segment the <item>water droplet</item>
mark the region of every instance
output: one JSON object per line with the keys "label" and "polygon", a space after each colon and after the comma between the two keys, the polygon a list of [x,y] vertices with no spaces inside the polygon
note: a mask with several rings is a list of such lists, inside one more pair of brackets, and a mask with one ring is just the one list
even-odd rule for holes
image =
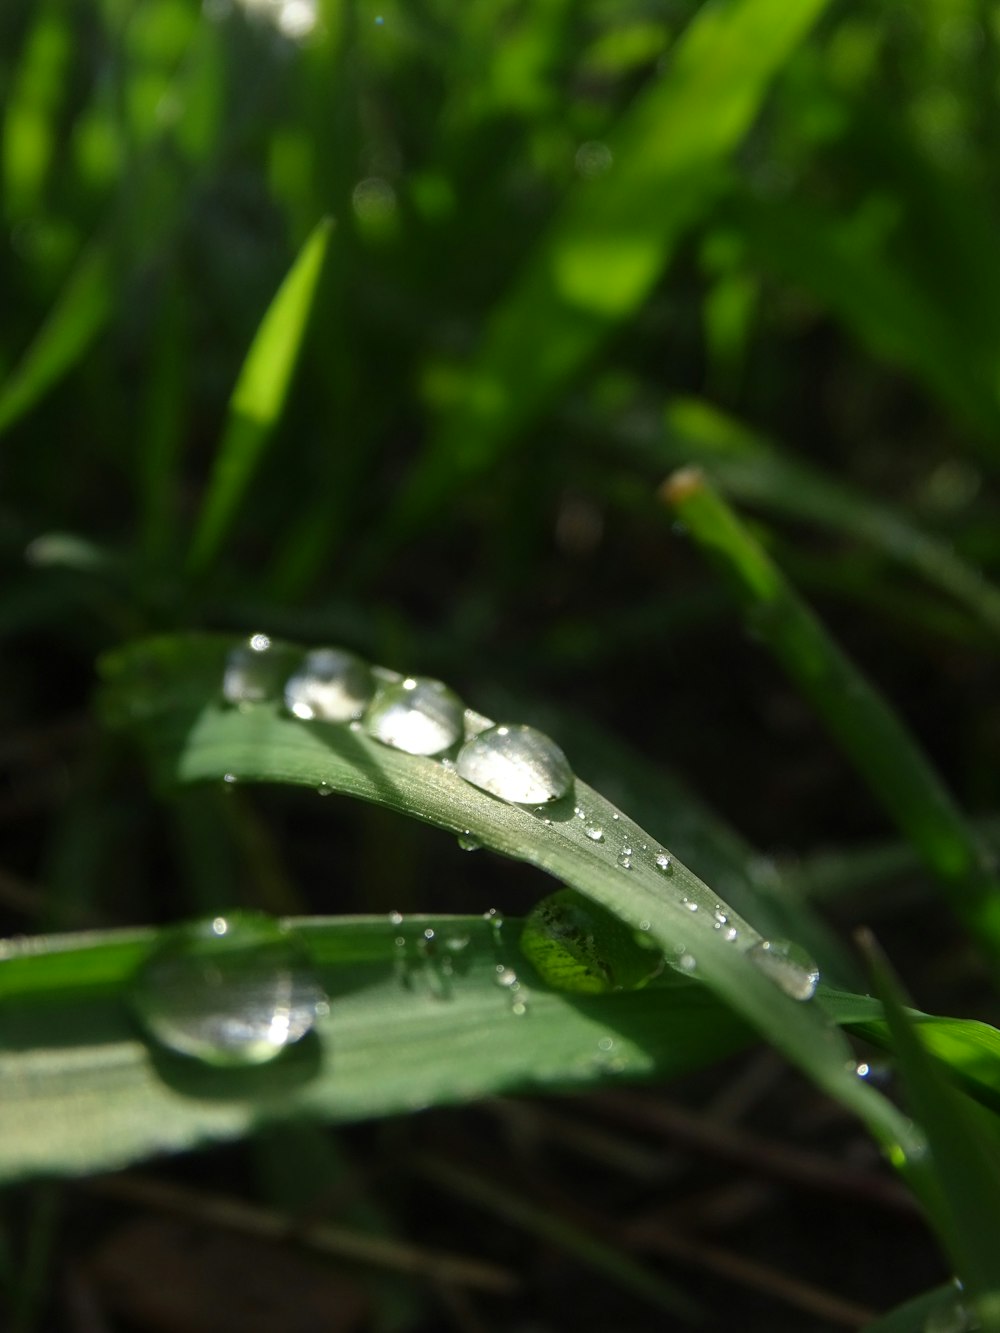
{"label": "water droplet", "polygon": [[648,940],[638,939],[634,930],[604,908],[571,889],[565,888],[543,898],[529,914],[519,941],[521,950],[544,981],[555,989],[595,994],[642,987],[661,970],[663,957],[658,949],[651,949]]}
{"label": "water droplet", "polygon": [[658,869],[663,872],[670,872],[672,865],[672,861],[669,855],[661,853],[656,856],[655,860],[655,864]]}
{"label": "water droplet", "polygon": [[723,937],[726,942],[735,942],[738,937],[738,932],[736,928],[730,926],[723,929]]}
{"label": "water droplet", "polygon": [[651,928],[651,922],[645,919],[640,921],[639,925],[639,929],[644,932],[648,932]]}
{"label": "water droplet", "polygon": [[222,693],[225,700],[238,706],[247,706],[273,698],[279,691],[281,666],[280,655],[273,651],[271,639],[263,633],[255,633],[244,643],[234,648],[228,653],[223,676]]}
{"label": "water droplet", "polygon": [[321,783],[316,789],[317,793],[320,797],[327,797],[335,793],[333,787],[325,783]]}
{"label": "water droplet", "polygon": [[236,784],[238,780],[237,776],[231,772],[226,772],[223,776],[223,782],[226,784],[231,786]]}
{"label": "water droplet", "polygon": [[370,669],[359,657],[347,651],[333,648],[320,648],[307,653],[297,670],[287,680],[284,689],[285,705],[294,716],[304,720],[316,719],[337,722],[347,722],[361,717],[373,696],[375,687]]}
{"label": "water droplet", "polygon": [[397,911],[393,911],[389,913],[389,920],[391,924],[399,926],[404,921],[403,914]]}
{"label": "water droplet", "polygon": [[871,1072],[871,1066],[866,1062],[861,1062],[856,1065],[855,1072],[858,1077],[866,1080]]}
{"label": "water droplet", "polygon": [[598,1049],[604,1052],[609,1052],[613,1050],[615,1046],[614,1038],[607,1036],[598,1039]]}
{"label": "water droplet", "polygon": [[473,785],[511,803],[531,805],[553,801],[565,796],[572,786],[573,776],[568,762],[562,751],[550,738],[533,728],[522,724],[512,724],[492,727],[469,740],[460,750],[457,760],[457,770],[460,776]]}
{"label": "water droplet", "polygon": [[475,851],[481,849],[482,845],[480,841],[467,829],[457,837],[457,841],[459,848],[465,851]]}
{"label": "water droplet", "polygon": [[630,870],[632,865],[631,858],[624,853],[624,851],[617,857],[617,862],[619,866],[626,870]]}
{"label": "water droplet", "polygon": [[454,953],[459,953],[466,949],[470,942],[470,935],[454,935],[445,938],[445,948]]}
{"label": "water droplet", "polygon": [[245,913],[182,927],[153,952],[136,975],[131,996],[138,1018],[151,1036],[173,1051],[225,1068],[267,1063],[311,1030],[318,1015],[326,1012],[326,999],[310,966],[306,951],[293,936],[264,915]]}
{"label": "water droplet", "polygon": [[683,952],[678,960],[678,965],[680,969],[688,973],[696,972],[697,964],[695,957],[687,952]]}
{"label": "water droplet", "polygon": [[633,853],[632,845],[624,844],[622,850],[622,855],[626,857],[631,857]]}
{"label": "water droplet", "polygon": [[575,166],[580,175],[588,179],[593,179],[603,175],[608,172],[613,164],[613,154],[608,145],[600,141],[586,141],[579,146],[575,155]]}
{"label": "water droplet", "polygon": [[604,838],[604,834],[601,828],[594,826],[588,826],[585,831],[587,838],[595,842],[602,842]]}
{"label": "water droplet", "polygon": [[512,987],[518,983],[517,974],[513,969],[502,964],[496,964],[495,979],[497,985],[503,987]]}
{"label": "water droplet", "polygon": [[423,933],[423,938],[429,942],[435,940],[435,932],[433,928],[426,928]]}
{"label": "water droplet", "polygon": [[620,817],[619,813],[616,812],[612,814],[612,821],[619,821]]}
{"label": "water droplet", "polygon": [[791,998],[802,1001],[809,1000],[814,995],[819,979],[819,972],[814,962],[801,947],[791,942],[782,940],[760,940],[747,951],[747,957]]}
{"label": "water droplet", "polygon": [[462,703],[456,694],[441,682],[427,678],[409,678],[404,681],[388,685],[376,699],[365,716],[363,726],[369,735],[387,745],[411,754],[428,756],[438,754],[454,745],[464,734],[464,712]]}
{"label": "water droplet", "polygon": [[689,911],[693,913],[699,911],[699,906],[697,902],[691,900],[686,897],[682,898],[683,906]]}
{"label": "water droplet", "polygon": [[719,930],[724,926],[728,924],[728,917],[721,905],[717,905],[713,913],[713,918],[714,928]]}

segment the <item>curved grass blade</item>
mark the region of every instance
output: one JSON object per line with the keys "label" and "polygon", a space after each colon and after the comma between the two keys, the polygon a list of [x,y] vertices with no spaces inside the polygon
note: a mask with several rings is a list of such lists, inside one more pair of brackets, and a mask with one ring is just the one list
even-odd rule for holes
{"label": "curved grass blade", "polygon": [[495,312],[461,390],[386,530],[389,540],[399,540],[469,477],[484,474],[515,436],[550,403],[614,328],[636,311],[662,273],[681,234],[716,195],[722,166],[752,125],[775,74],[824,9],[826,0],[732,0],[702,6],[678,41],[665,74],[641,94],[606,141],[615,163],[604,179],[578,182],[507,298]]}
{"label": "curved grass blade", "polygon": [[994,962],[1000,959],[1000,891],[990,855],[917,744],[885,700],[827,634],[819,621],[798,597],[779,570],[701,473],[691,468],[677,473],[664,484],[663,496],[693,538],[734,587],[743,604],[749,622],[817,712],[904,834],[910,839],[943,887],[949,904]]}
{"label": "curved grass blade", "polygon": [[48,317],[21,360],[0,389],[0,434],[29,412],[45,394],[81,357],[108,319],[111,308],[111,266],[109,249],[103,241],[95,241],[83,252]]}
{"label": "curved grass blade", "polygon": [[200,573],[215,559],[280,418],[306,330],[322,271],[333,221],[323,219],[312,231],[265,313],[245,359],[230,400],[228,416],[189,553],[188,566],[190,573]]}
{"label": "curved grass blade", "polygon": [[[667,874],[657,865],[657,855],[666,854],[643,829],[578,779],[570,795],[539,811],[502,802],[465,782],[446,764],[388,748],[349,727],[297,721],[273,703],[262,703],[246,712],[222,706],[219,691],[229,640],[195,635],[153,639],[113,654],[104,662],[109,715],[132,726],[164,783],[223,780],[274,781],[326,787],[406,813],[457,834],[468,833],[483,845],[538,867],[598,902],[696,974],[737,1014],[826,1091],[863,1117],[871,1130],[889,1147],[909,1131],[892,1105],[855,1077],[849,1049],[815,1006],[795,1002],[774,985],[744,953],[761,937],[686,867],[674,860]],[[589,823],[599,824],[608,834],[600,844],[586,835]],[[469,711],[465,722],[475,730],[489,721]],[[729,933],[717,929],[716,911],[728,917]]]}
{"label": "curved grass blade", "polygon": [[[4,1022],[0,1037],[0,1179],[112,1169],[143,1157],[244,1136],[261,1124],[297,1117],[343,1122],[465,1101],[501,1092],[581,1088],[622,1077],[669,1077],[721,1057],[751,1040],[746,1026],[711,1000],[705,989],[683,982],[597,997],[548,990],[518,950],[520,922],[458,917],[295,919],[287,923],[306,948],[331,1005],[311,1034],[270,1064],[251,1069],[220,1070],[151,1046],[143,1039],[128,1005],[130,979],[160,938],[152,929],[5,943],[0,978]],[[515,1011],[508,988],[497,983],[497,968],[516,969],[527,1014]]]}
{"label": "curved grass blade", "polygon": [[969,1326],[958,1309],[958,1293],[953,1285],[944,1285],[917,1296],[866,1326],[864,1333],[925,1333],[934,1327],[960,1329]]}
{"label": "curved grass blade", "polygon": [[927,1138],[930,1161],[925,1152],[908,1153],[907,1174],[924,1186],[920,1190],[931,1219],[963,1283],[970,1308],[975,1310],[982,1328],[994,1332],[1000,1328],[1000,1270],[997,1265],[997,1239],[1000,1235],[1000,1159],[997,1155],[998,1140],[986,1138],[970,1107],[944,1078],[920,1038],[920,1028],[911,1024],[898,995],[898,986],[876,946],[869,940],[867,947],[874,983],[882,1001],[911,1106]]}

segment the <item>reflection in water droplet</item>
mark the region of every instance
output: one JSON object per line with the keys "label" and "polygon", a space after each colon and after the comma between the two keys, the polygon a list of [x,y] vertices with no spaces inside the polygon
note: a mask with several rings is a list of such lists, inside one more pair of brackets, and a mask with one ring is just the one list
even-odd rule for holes
{"label": "reflection in water droplet", "polygon": [[672,864],[670,855],[660,853],[655,857],[655,864],[658,869],[663,872],[669,872]]}
{"label": "reflection in water droplet", "polygon": [[792,942],[781,940],[760,940],[747,951],[747,957],[792,999],[803,1001],[811,999],[815,992],[819,979],[818,968],[805,950]]}
{"label": "reflection in water droplet", "polygon": [[223,776],[223,782],[228,785],[231,786],[236,784],[238,780],[236,775],[231,772],[226,772]]}
{"label": "reflection in water droplet", "polygon": [[591,841],[598,842],[602,842],[604,838],[604,834],[601,828],[594,826],[588,826],[585,830],[585,834]]}
{"label": "reflection in water droplet", "polygon": [[285,705],[294,716],[304,720],[315,719],[338,722],[348,722],[361,716],[374,694],[374,680],[368,666],[356,655],[341,649],[321,648],[307,653],[299,667],[286,681],[284,689]]}
{"label": "reflection in water droplet", "polygon": [[401,682],[387,686],[368,710],[363,722],[364,729],[369,735],[387,745],[411,754],[428,756],[438,754],[454,745],[464,733],[463,705],[457,695],[441,682],[426,678],[409,678]]}
{"label": "reflection in water droplet", "polygon": [[568,761],[560,748],[546,735],[527,725],[512,724],[492,727],[469,740],[459,752],[456,764],[459,775],[473,785],[511,803],[531,805],[556,800],[566,795],[572,786],[573,776]]}
{"label": "reflection in water droplet", "polygon": [[151,1036],[173,1051],[217,1066],[232,1067],[262,1064],[273,1060],[288,1046],[302,1038],[326,1009],[326,1001],[302,945],[270,918],[255,914],[241,914],[182,927],[153,952],[138,972],[132,987],[132,1001],[138,1018]]}
{"label": "reflection in water droplet", "polygon": [[472,834],[471,830],[466,830],[461,834],[457,836],[457,843],[459,848],[465,851],[475,851],[481,849],[482,845],[480,841]]}

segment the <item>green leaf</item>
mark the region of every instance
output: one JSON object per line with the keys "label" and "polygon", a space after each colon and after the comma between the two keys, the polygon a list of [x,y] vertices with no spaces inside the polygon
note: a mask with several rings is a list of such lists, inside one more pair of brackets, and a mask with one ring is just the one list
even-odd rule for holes
{"label": "green leaf", "polygon": [[[657,854],[671,855],[638,826],[578,778],[570,795],[538,811],[505,803],[468,784],[448,765],[386,747],[348,726],[299,721],[285,714],[276,702],[263,702],[244,711],[222,705],[220,688],[229,640],[191,635],[150,640],[112,655],[104,663],[108,716],[135,728],[162,783],[241,781],[276,781],[330,789],[391,808],[460,834],[467,834],[498,852],[534,864],[604,906],[632,928],[648,934],[677,963],[682,959],[734,1011],[832,1095],[864,1117],[870,1128],[889,1146],[907,1133],[905,1123],[882,1097],[856,1080],[848,1047],[827,1025],[817,1006],[793,1001],[762,973],[745,952],[761,939],[756,931],[675,858],[668,874],[656,865]],[[607,836],[599,844],[586,835],[588,824],[603,827]],[[469,710],[466,725],[479,729],[489,721]],[[633,849],[628,870],[618,863],[626,845]],[[728,917],[729,932],[717,929],[717,911]]]}
{"label": "green leaf", "polygon": [[215,560],[281,416],[319,283],[332,226],[330,219],[324,219],[314,228],[267,309],[245,359],[230,401],[228,415],[192,543],[188,564],[192,573],[201,572]]}
{"label": "green leaf", "polygon": [[495,311],[455,403],[449,411],[386,531],[390,533],[425,516],[467,478],[486,472],[513,438],[546,408],[615,327],[636,312],[664,270],[681,235],[715,196],[722,166],[753,124],[773,76],[825,7],[825,0],[730,0],[703,5],[674,48],[666,72],[639,96],[606,140],[614,165],[602,178],[577,183],[507,297]]}
{"label": "green leaf", "polygon": [[880,952],[869,942],[868,951],[876,989],[882,1001],[912,1109],[926,1136],[931,1161],[921,1149],[906,1151],[908,1173],[923,1184],[924,1202],[983,1328],[993,1333],[1000,1328],[1000,1272],[997,1265],[997,1239],[1000,1234],[1000,1161],[997,1135],[987,1138],[970,1105],[947,1082],[922,1042],[920,1026],[912,1025],[898,996],[897,984]]}
{"label": "green leaf", "polygon": [[886,701],[829,636],[819,621],[799,598],[772,561],[700,472],[688,470],[676,474],[664,486],[664,497],[693,538],[733,586],[741,600],[751,628],[767,646],[823,720],[886,809],[939,880],[953,909],[992,959],[1000,958],[1000,891],[989,854],[918,745]]}

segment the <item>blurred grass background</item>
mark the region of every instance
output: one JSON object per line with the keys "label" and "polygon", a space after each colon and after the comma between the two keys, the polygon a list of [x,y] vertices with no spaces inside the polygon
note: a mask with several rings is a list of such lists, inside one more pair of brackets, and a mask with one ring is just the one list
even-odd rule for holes
{"label": "blurred grass background", "polygon": [[[345,644],[382,663],[443,677],[483,711],[537,721],[559,736],[583,776],[641,819],[644,804],[671,834],[706,802],[720,821],[670,844],[723,892],[720,874],[822,897],[836,933],[870,922],[925,1010],[997,1018],[970,943],[893,838],[891,825],[799,695],[741,628],[736,603],[667,514],[656,488],[672,467],[697,462],[751,516],[756,537],[894,704],[972,819],[989,821],[1000,806],[996,469],[1000,460],[1000,23],[987,0],[684,3],[680,0],[412,0],[205,0],[14,0],[1,10],[0,319],[0,765],[2,933],[165,920],[238,902],[278,911],[525,910],[542,892],[532,871],[460,853],[431,831],[378,811],[269,792],[229,799],[204,791],[157,803],[131,757],[99,732],[89,708],[98,653],[149,631],[204,627]],[[720,1163],[671,1179],[719,1229],[756,1222],[755,1257],[879,1311],[947,1273],[909,1221],[888,1236],[879,1214],[850,1213],[851,1257],[836,1239],[849,1221],[829,1200],[742,1199]],[[536,1307],[496,1313],[401,1300],[398,1328],[558,1328],[568,1299],[579,1328],[652,1327],[642,1309],[608,1312],[593,1275],[569,1274],[544,1249],[535,1257]],[[745,1103],[761,1130],[838,1148],[854,1131],[786,1073],[744,1059],[677,1095]],[[38,1235],[39,1274],[76,1272],[53,1209],[108,1223],[93,1197],[15,1196],[8,1234]],[[430,1146],[498,1132],[521,1167],[532,1160],[516,1110],[440,1115]],[[358,1130],[337,1186],[361,1208],[399,1126]],[[840,1323],[736,1284],[740,1328],[805,1329]],[[587,1206],[609,1220],[647,1199],[607,1144]],[[42,1279],[19,1288],[16,1327],[76,1326]],[[262,321],[290,270],[307,277],[284,309],[287,366],[267,347]],[[179,1171],[245,1186],[251,1150],[230,1150]],[[276,381],[267,400],[234,393],[255,341]],[[469,1221],[436,1201],[431,1229],[454,1244]],[[117,1327],[185,1327],[156,1322],[132,1293]],[[392,1205],[411,1217],[420,1203],[402,1188]],[[483,1249],[519,1252],[490,1232]]]}

